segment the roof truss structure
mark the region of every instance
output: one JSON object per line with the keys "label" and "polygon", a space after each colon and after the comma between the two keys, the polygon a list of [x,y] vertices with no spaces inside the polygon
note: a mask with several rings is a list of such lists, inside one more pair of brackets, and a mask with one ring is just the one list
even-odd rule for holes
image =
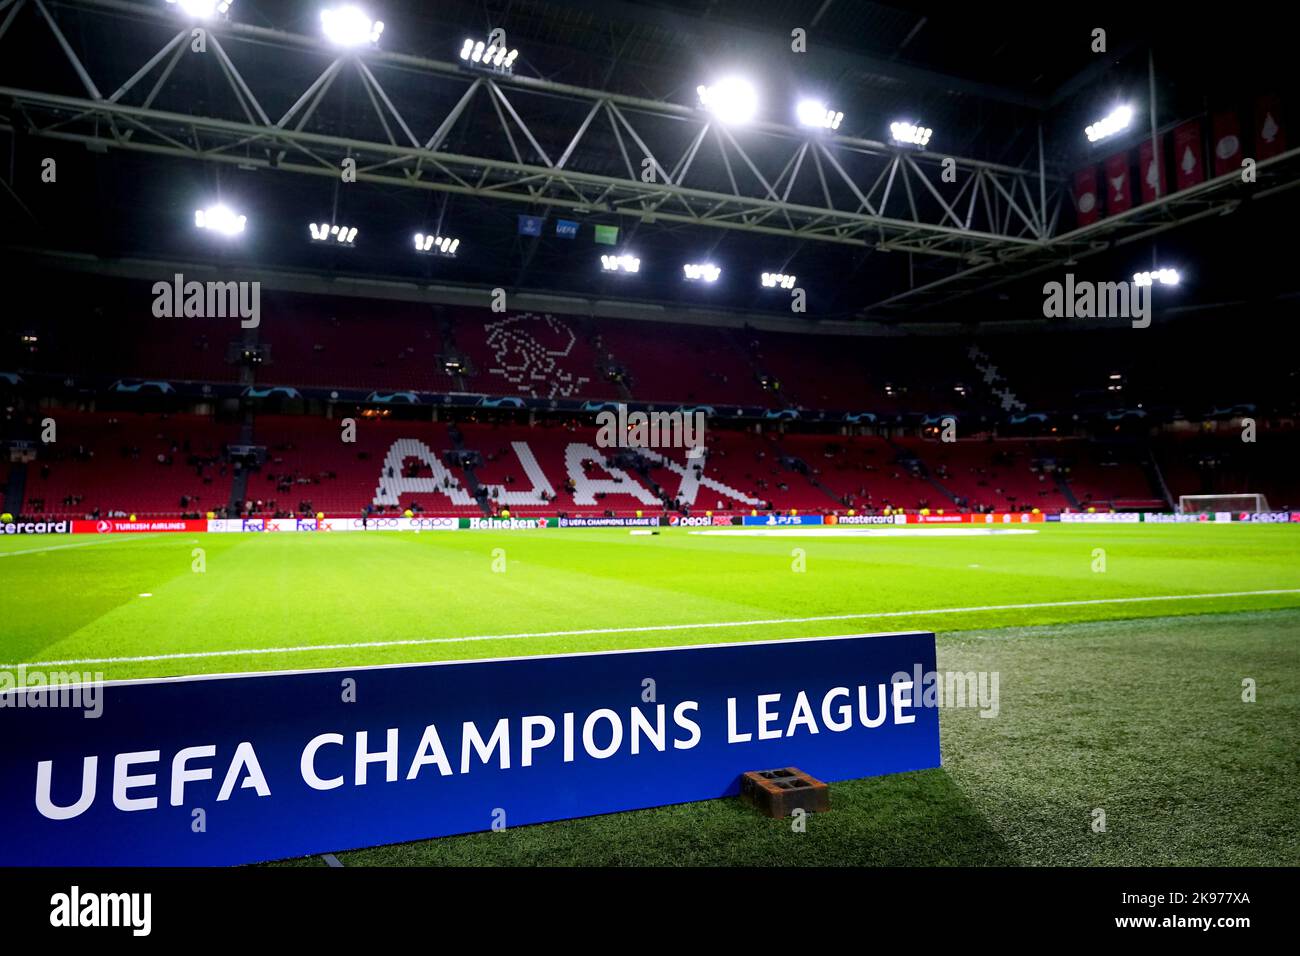
{"label": "roof truss structure", "polygon": [[[338,179],[345,162],[355,163],[356,180],[518,204],[522,212],[546,209],[828,242],[928,257],[942,274],[865,307],[863,317],[894,317],[945,304],[1033,273],[1235,208],[1245,197],[1237,174],[1223,176],[1068,232],[1059,229],[1066,184],[1046,170],[1041,142],[1035,171],[765,122],[731,128],[701,109],[377,49],[341,52],[321,38],[225,20],[204,22],[206,51],[193,50],[193,25],[166,5],[148,6],[126,0],[0,0],[0,54],[39,33],[55,41],[77,86],[55,83],[56,71],[43,62],[21,86],[0,86],[9,128],[102,150],[114,149]],[[158,107],[184,68],[219,76],[227,95],[209,98],[188,111]],[[1296,183],[1300,149],[1258,163],[1259,181],[1247,195],[1260,199]],[[158,47],[115,81],[105,63],[121,68],[127,35],[158,36]],[[367,121],[348,122],[337,103],[340,80],[364,91]],[[86,16],[104,28],[78,31],[80,46],[70,41],[66,23]],[[95,46],[123,44],[110,58]]]}

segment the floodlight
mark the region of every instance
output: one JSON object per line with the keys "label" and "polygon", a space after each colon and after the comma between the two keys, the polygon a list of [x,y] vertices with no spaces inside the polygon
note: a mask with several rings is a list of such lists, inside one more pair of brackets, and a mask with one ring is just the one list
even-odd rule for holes
{"label": "floodlight", "polygon": [[1133,108],[1128,105],[1120,105],[1104,118],[1085,128],[1085,134],[1090,142],[1095,142],[1119,132],[1128,127],[1133,117]]}
{"label": "floodlight", "polygon": [[167,3],[177,6],[183,12],[194,19],[209,19],[217,15],[224,15],[229,11],[232,0],[166,0]]}
{"label": "floodlight", "polygon": [[607,272],[638,273],[640,266],[640,259],[630,254],[625,253],[620,255],[606,254],[601,256],[602,269]]}
{"label": "floodlight", "polygon": [[476,41],[472,38],[465,38],[460,51],[460,59],[468,64],[476,65],[503,72],[509,72],[518,54],[518,49],[508,49],[503,43]]}
{"label": "floodlight", "polygon": [[326,9],[321,12],[322,29],[328,39],[339,46],[353,47],[376,43],[384,28],[382,21],[374,21],[359,7],[352,4],[339,7]]}
{"label": "floodlight", "polygon": [[708,110],[725,123],[744,123],[753,119],[758,109],[757,95],[752,85],[740,78],[725,78],[710,86],[700,85],[697,89],[701,106]]}
{"label": "floodlight", "polygon": [[895,142],[923,147],[927,145],[934,130],[906,121],[897,121],[890,124],[891,135]]}
{"label": "floodlight", "polygon": [[685,278],[690,281],[701,281],[709,283],[715,282],[720,276],[720,268],[712,263],[688,263],[683,266]]}
{"label": "floodlight", "polygon": [[357,234],[357,228],[326,223],[310,223],[309,227],[312,240],[318,242],[329,242],[345,245],[352,245]]}
{"label": "floodlight", "polygon": [[199,228],[215,232],[224,236],[233,236],[244,232],[246,224],[246,216],[237,214],[228,207],[222,204],[217,204],[203,209],[195,210],[195,224]]}
{"label": "floodlight", "polygon": [[454,258],[459,247],[460,239],[431,234],[425,234],[421,232],[417,232],[414,237],[414,243],[416,251],[421,253],[441,255]]}
{"label": "floodlight", "polygon": [[767,288],[774,288],[779,287],[783,289],[789,289],[793,288],[796,280],[795,276],[786,274],[763,272],[761,278],[762,285]]}
{"label": "floodlight", "polygon": [[806,126],[835,130],[839,128],[844,114],[828,108],[824,102],[818,100],[806,99],[799,102],[797,109],[797,116],[800,123]]}
{"label": "floodlight", "polygon": [[1133,278],[1134,284],[1138,286],[1152,286],[1157,282],[1163,285],[1174,286],[1179,284],[1181,277],[1177,270],[1170,268],[1165,268],[1157,270],[1147,271],[1136,273]]}

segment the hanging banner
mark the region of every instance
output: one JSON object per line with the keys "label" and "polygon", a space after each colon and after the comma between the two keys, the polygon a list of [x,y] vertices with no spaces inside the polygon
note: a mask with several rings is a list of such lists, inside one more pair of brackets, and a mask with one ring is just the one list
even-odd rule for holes
{"label": "hanging banner", "polygon": [[1100,204],[1097,193],[1097,173],[1095,167],[1089,167],[1075,173],[1073,181],[1073,192],[1078,224],[1080,226],[1088,226],[1098,221]]}
{"label": "hanging banner", "polygon": [[1181,190],[1204,181],[1206,176],[1204,163],[1201,124],[1199,120],[1191,120],[1175,128],[1173,132],[1173,151],[1176,189]]}
{"label": "hanging banner", "polygon": [[1160,196],[1168,196],[1168,188],[1165,173],[1168,146],[1166,141],[1161,140],[1159,161],[1157,163],[1151,139],[1140,144],[1138,152],[1139,156],[1138,168],[1142,203],[1150,203]]}
{"label": "hanging banner", "polygon": [[1267,159],[1285,152],[1286,144],[1280,100],[1274,96],[1263,96],[1256,101],[1254,113],[1255,159],[1260,160]]}
{"label": "hanging banner", "polygon": [[1212,151],[1214,162],[1214,175],[1219,176],[1229,172],[1240,171],[1243,154],[1238,118],[1235,113],[1219,113],[1214,115],[1212,125]]}
{"label": "hanging banner", "polygon": [[1107,214],[1112,215],[1126,211],[1132,207],[1132,196],[1129,155],[1126,151],[1107,158],[1104,162],[1104,171],[1107,201]]}

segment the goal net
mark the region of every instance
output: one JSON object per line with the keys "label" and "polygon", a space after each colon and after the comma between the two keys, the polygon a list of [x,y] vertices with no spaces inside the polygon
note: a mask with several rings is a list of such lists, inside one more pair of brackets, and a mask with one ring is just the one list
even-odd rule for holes
{"label": "goal net", "polygon": [[1256,513],[1270,510],[1265,495],[1254,493],[1241,494],[1199,495],[1184,495],[1179,497],[1179,512],[1185,514],[1195,514],[1225,512],[1245,512]]}

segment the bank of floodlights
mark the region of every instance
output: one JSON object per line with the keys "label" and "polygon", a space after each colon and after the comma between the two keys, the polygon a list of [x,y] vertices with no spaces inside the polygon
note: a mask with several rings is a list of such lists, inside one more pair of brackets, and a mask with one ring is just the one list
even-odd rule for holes
{"label": "bank of floodlights", "polygon": [[722,122],[730,124],[741,124],[752,120],[757,112],[758,105],[757,94],[752,85],[740,78],[730,77],[719,80],[711,85],[701,85],[697,87],[700,105],[719,118]]}
{"label": "bank of floodlights", "polygon": [[326,223],[310,223],[309,228],[312,241],[320,243],[349,246],[353,245],[358,231],[356,227],[342,226]]}
{"label": "bank of floodlights", "polygon": [[1128,105],[1122,105],[1115,108],[1112,112],[1102,119],[1086,127],[1085,134],[1090,142],[1095,142],[1113,135],[1127,128],[1131,123],[1133,116],[1133,108]]}
{"label": "bank of floodlights", "polygon": [[627,253],[618,255],[606,254],[601,256],[601,263],[603,271],[613,273],[619,272],[633,274],[639,272],[640,266],[640,258]]}
{"label": "bank of floodlights", "polygon": [[689,281],[701,281],[707,283],[715,283],[720,276],[720,268],[712,263],[689,263],[683,265],[685,279]]}
{"label": "bank of floodlights", "polygon": [[323,9],[320,15],[322,29],[327,39],[340,47],[359,47],[376,43],[385,28],[383,22],[374,20],[360,7],[351,4]]}
{"label": "bank of floodlights", "polygon": [[456,255],[460,242],[459,238],[446,237],[439,235],[417,232],[414,237],[414,245],[416,251],[423,254],[438,255],[452,257]]}
{"label": "bank of floodlights", "polygon": [[169,5],[173,5],[191,18],[203,20],[210,19],[216,16],[223,16],[227,14],[231,6],[232,0],[165,0]]}
{"label": "bank of floodlights", "polygon": [[811,99],[806,99],[799,102],[797,109],[797,117],[801,125],[817,128],[838,130],[845,114],[828,108],[824,102]]}
{"label": "bank of floodlights", "polygon": [[246,216],[239,214],[223,204],[216,204],[203,209],[195,210],[195,224],[198,228],[224,236],[230,237],[243,233],[245,229],[247,220]]}
{"label": "bank of floodlights", "polygon": [[1133,275],[1133,282],[1138,286],[1152,286],[1158,283],[1167,286],[1177,286],[1182,278],[1177,270],[1170,268],[1163,268],[1158,270],[1140,272]]}
{"label": "bank of floodlights", "polygon": [[928,143],[934,131],[930,128],[906,121],[897,121],[890,124],[891,136],[896,143],[915,146],[924,148]]}
{"label": "bank of floodlights", "polygon": [[791,289],[795,286],[796,276],[778,273],[763,272],[761,276],[761,282],[763,287],[768,288],[774,288]]}
{"label": "bank of floodlights", "polygon": [[459,55],[461,60],[468,66],[485,68],[506,72],[510,72],[518,55],[518,49],[510,49],[503,43],[466,38],[463,42]]}

